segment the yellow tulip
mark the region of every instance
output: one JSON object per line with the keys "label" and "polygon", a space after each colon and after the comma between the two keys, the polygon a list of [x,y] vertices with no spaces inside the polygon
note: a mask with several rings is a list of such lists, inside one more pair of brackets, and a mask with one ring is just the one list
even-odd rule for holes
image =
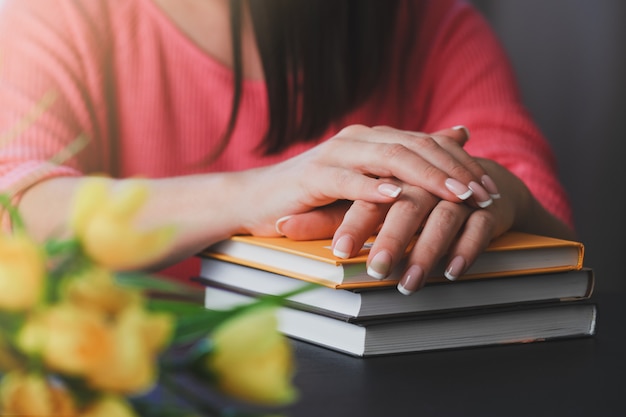
{"label": "yellow tulip", "polygon": [[72,276],[62,290],[62,297],[66,300],[80,308],[100,311],[112,315],[116,315],[126,308],[132,305],[138,305],[142,302],[142,297],[139,291],[117,285],[111,271],[100,267],[94,266],[86,269],[79,274]]}
{"label": "yellow tulip", "polygon": [[156,379],[157,356],[170,339],[173,327],[173,319],[170,315],[148,313],[139,306],[130,306],[115,317],[92,310],[81,309],[67,302],[39,312],[27,321],[18,336],[18,345],[26,353],[40,356],[48,367],[57,371],[84,378],[92,388],[120,393],[133,394],[144,392],[152,386]]}
{"label": "yellow tulip", "polygon": [[148,189],[138,181],[127,182],[116,192],[112,192],[110,180],[103,178],[92,178],[85,181],[77,193],[71,223],[74,232],[81,242],[87,254],[95,261],[105,267],[115,270],[129,270],[147,266],[159,259],[164,253],[173,238],[174,231],[172,227],[161,227],[146,231],[137,230],[133,222],[148,197]]}
{"label": "yellow tulip", "polygon": [[107,358],[114,349],[115,340],[111,326],[105,315],[93,311],[81,309],[69,304],[60,304],[38,312],[28,319],[18,335],[18,345],[24,352],[35,355],[40,355],[46,365],[55,370],[73,375],[83,375],[91,370],[94,366]]}
{"label": "yellow tulip", "polygon": [[59,416],[70,417],[77,416],[76,409],[73,398],[67,390],[57,384],[51,384],[40,375],[32,374],[26,374],[19,372],[13,372],[4,376],[0,385],[0,410],[2,415],[37,416],[41,417],[54,416]]}
{"label": "yellow tulip", "polygon": [[88,406],[84,411],[80,413],[80,417],[135,417],[136,414],[128,402],[122,398],[114,396],[107,396],[97,400]]}
{"label": "yellow tulip", "polygon": [[217,375],[218,385],[222,391],[237,398],[254,403],[269,405],[279,405],[289,403],[296,399],[296,391],[291,382],[293,368],[291,347],[287,339],[277,332],[277,321],[274,308],[263,307],[251,310],[224,323],[213,333],[212,338],[215,349],[208,357],[208,368]]}
{"label": "yellow tulip", "polygon": [[45,259],[42,249],[32,240],[23,234],[19,233],[14,235],[0,235],[0,309],[13,312],[24,311],[33,307],[39,301],[44,285],[44,281],[46,276]]}
{"label": "yellow tulip", "polygon": [[94,388],[127,394],[145,392],[155,384],[158,363],[157,356],[169,340],[173,329],[173,320],[171,316],[164,314],[149,313],[138,307],[130,307],[121,313],[118,318],[114,333],[115,342],[114,349],[109,356],[97,363],[86,377],[90,385]]}

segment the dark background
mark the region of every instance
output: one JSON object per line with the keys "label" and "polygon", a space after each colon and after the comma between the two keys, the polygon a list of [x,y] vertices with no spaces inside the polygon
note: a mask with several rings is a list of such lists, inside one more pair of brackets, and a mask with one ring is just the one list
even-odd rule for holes
{"label": "dark background", "polygon": [[626,288],[626,277],[623,271],[626,260],[626,159],[626,46],[626,2],[621,0],[472,0],[490,22],[507,50],[516,71],[526,104],[544,133],[551,142],[559,160],[561,179],[567,190],[574,208],[575,224],[580,238],[586,246],[586,265],[595,269],[597,280],[596,293],[613,292]]}

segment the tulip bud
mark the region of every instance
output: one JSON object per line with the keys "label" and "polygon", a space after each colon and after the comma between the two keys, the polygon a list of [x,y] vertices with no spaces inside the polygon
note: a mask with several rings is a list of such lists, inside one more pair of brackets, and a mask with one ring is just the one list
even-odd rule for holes
{"label": "tulip bud", "polygon": [[15,312],[28,310],[37,304],[42,294],[46,275],[44,254],[39,246],[24,234],[19,233],[15,235],[0,235],[0,310]]}
{"label": "tulip bud", "polygon": [[229,320],[216,329],[212,336],[215,349],[208,357],[208,368],[217,375],[218,385],[225,393],[246,401],[268,405],[278,405],[290,403],[296,399],[296,392],[291,383],[293,368],[291,347],[287,339],[277,332],[277,320],[273,308],[263,307],[249,310]]}
{"label": "tulip bud", "polygon": [[148,189],[139,182],[127,182],[116,192],[110,191],[110,181],[104,178],[93,178],[85,181],[77,193],[71,223],[74,232],[82,244],[85,251],[90,258],[104,267],[114,270],[131,270],[147,266],[156,261],[164,254],[173,237],[175,230],[171,227],[160,227],[142,232],[133,224],[142,206],[148,198]]}

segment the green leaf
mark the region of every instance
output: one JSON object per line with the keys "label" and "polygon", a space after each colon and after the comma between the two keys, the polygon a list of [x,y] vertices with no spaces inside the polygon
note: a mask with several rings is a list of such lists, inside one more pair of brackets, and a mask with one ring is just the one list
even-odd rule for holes
{"label": "green leaf", "polygon": [[25,315],[21,313],[12,313],[0,311],[0,336],[11,336],[16,334],[19,330],[25,320]]}
{"label": "green leaf", "polygon": [[[315,284],[308,284],[298,289],[275,296],[271,295],[264,296],[254,300],[247,304],[224,310],[208,310],[202,305],[201,300],[181,299],[167,299],[156,297],[148,299],[147,306],[150,310],[173,314],[176,321],[176,328],[171,342],[173,345],[188,343],[208,335],[218,326],[237,315],[246,313],[250,310],[263,307],[277,307],[284,304],[286,299],[295,295],[319,287]],[[158,289],[163,292],[165,288],[177,288],[183,292],[189,292],[188,288],[183,287],[179,284],[152,277],[147,277],[143,275],[132,274],[124,276],[134,279],[134,284],[142,288],[153,285],[152,289]],[[194,295],[198,295],[197,290]]]}
{"label": "green leaf", "polygon": [[153,311],[166,312],[172,313],[179,317],[182,316],[195,315],[202,314],[208,311],[203,307],[201,303],[192,302],[185,300],[180,300],[156,298],[150,298],[147,303],[148,308]]}
{"label": "green leaf", "polygon": [[59,240],[50,239],[45,242],[44,248],[49,257],[56,257],[62,255],[69,257],[82,256],[82,250],[80,242],[77,239]]}
{"label": "green leaf", "polygon": [[4,328],[0,328],[0,373],[12,370],[19,368],[24,369],[28,367],[28,357],[18,350],[15,344],[15,334],[8,334]]}
{"label": "green leaf", "polygon": [[188,285],[176,282],[172,280],[142,272],[120,272],[116,274],[116,280],[119,285],[144,290],[155,293],[161,296],[179,296],[192,301],[200,303],[203,297],[203,292]]}

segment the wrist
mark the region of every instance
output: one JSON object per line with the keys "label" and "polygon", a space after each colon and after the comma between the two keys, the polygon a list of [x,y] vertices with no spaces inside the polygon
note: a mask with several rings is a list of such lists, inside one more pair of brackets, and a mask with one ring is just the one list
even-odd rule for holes
{"label": "wrist", "polygon": [[534,198],[525,184],[516,176],[504,167],[497,163],[490,160],[480,159],[479,161],[488,175],[492,178],[501,194],[501,198],[497,200],[497,215],[499,219],[497,230],[497,234],[503,233],[507,230],[512,229],[522,231],[527,229],[527,224],[532,220],[534,208]]}

